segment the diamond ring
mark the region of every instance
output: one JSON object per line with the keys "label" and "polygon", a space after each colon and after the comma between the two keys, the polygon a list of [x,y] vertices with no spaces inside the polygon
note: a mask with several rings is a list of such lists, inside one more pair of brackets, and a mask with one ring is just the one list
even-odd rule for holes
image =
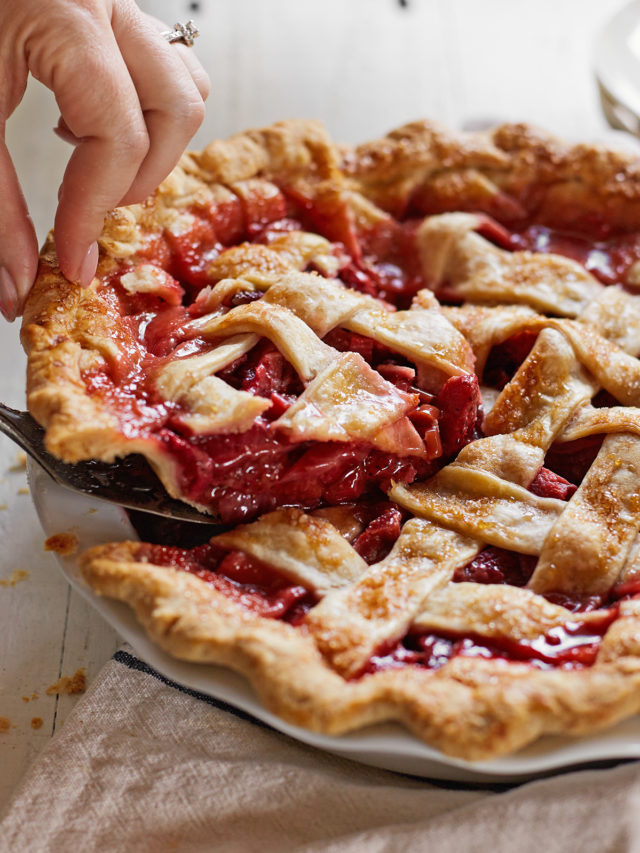
{"label": "diamond ring", "polygon": [[193,20],[190,20],[185,24],[176,23],[172,29],[161,32],[160,35],[170,43],[181,43],[189,47],[193,46],[195,40],[200,34]]}

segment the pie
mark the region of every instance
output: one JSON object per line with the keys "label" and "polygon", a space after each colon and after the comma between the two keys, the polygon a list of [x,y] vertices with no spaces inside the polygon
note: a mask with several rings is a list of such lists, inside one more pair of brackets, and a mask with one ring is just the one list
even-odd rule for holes
{"label": "pie", "polygon": [[28,406],[45,429],[49,450],[66,461],[143,456],[169,493],[212,515],[214,537],[190,548],[161,526],[149,540],[101,545],[80,556],[81,573],[94,591],[129,603],[151,637],[181,659],[227,665],[248,676],[264,704],[289,722],[333,735],[380,721],[397,720],[426,742],[451,755],[478,761],[516,750],[544,733],[583,734],[640,711],[640,360],[640,160],[596,145],[568,145],[527,125],[506,125],[481,133],[457,133],[430,122],[415,122],[358,147],[338,146],[315,121],[289,121],[213,143],[201,152],[190,152],[145,203],[113,211],[105,222],[97,277],[85,292],[61,278],[50,238],[25,313],[22,337],[28,356]]}

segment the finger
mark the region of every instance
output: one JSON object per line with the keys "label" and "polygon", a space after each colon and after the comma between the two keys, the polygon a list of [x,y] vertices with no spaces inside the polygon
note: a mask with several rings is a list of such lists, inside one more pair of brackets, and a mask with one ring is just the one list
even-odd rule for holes
{"label": "finger", "polygon": [[118,7],[111,21],[123,57],[135,86],[144,114],[150,141],[149,151],[128,193],[120,200],[123,204],[139,201],[151,193],[173,168],[204,117],[204,103],[200,92],[184,62],[170,44],[160,37],[148,20],[134,7]]}
{"label": "finger", "polygon": [[61,186],[55,224],[55,238],[60,268],[69,279],[87,285],[93,276],[97,251],[94,244],[102,229],[105,214],[127,193],[147,153],[149,142],[146,126],[136,91],[106,17],[86,16],[70,18],[56,41],[47,41],[56,45],[56,51],[42,58],[36,54],[31,57],[33,74],[54,91],[66,127],[79,142],[71,156]]}
{"label": "finger", "polygon": [[[210,93],[211,85],[209,76],[198,59],[194,49],[178,42],[175,42],[170,45],[172,51],[176,53],[184,63],[200,93],[201,99],[205,102]],[[159,19],[151,15],[144,15],[151,28],[159,34],[169,29],[165,23]]]}
{"label": "finger", "polygon": [[38,258],[38,248],[35,230],[29,214],[9,152],[3,140],[0,140],[0,197],[2,201],[0,208],[0,310],[7,320],[13,321],[21,311],[26,297],[36,275]]}
{"label": "finger", "polygon": [[[179,44],[175,44],[172,49],[176,51],[187,68],[198,90],[203,101],[208,97],[210,90],[210,82],[207,74],[200,63],[194,55],[190,48]],[[79,144],[81,140],[76,137],[71,131],[64,120],[60,115],[57,125],[53,129],[55,134],[61,139],[74,147]],[[163,26],[159,21],[148,16],[153,23],[153,25],[160,33]]]}
{"label": "finger", "polygon": [[184,63],[194,82],[198,90],[203,101],[206,101],[210,93],[211,88],[211,84],[209,76],[195,54],[192,48],[186,46],[178,43],[170,45]]}

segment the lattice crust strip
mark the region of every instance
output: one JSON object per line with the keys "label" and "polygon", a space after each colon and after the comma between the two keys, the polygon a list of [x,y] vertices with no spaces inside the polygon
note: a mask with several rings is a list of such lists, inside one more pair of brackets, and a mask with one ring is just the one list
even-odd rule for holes
{"label": "lattice crust strip", "polygon": [[[439,369],[445,376],[462,375],[473,370],[473,360],[467,343],[446,318],[433,300],[424,306],[418,299],[411,311],[391,311],[376,299],[347,289],[338,282],[322,278],[315,274],[287,272],[260,287],[266,293],[261,300],[223,312],[218,305],[235,292],[252,289],[245,279],[225,279],[212,288],[201,301],[211,312],[186,325],[185,331],[214,339],[250,333],[269,337],[289,360],[304,381],[310,381],[331,357],[331,349],[318,340],[337,327],[362,334],[404,356],[420,367]],[[223,368],[238,356],[230,352],[228,357],[217,359],[212,355],[183,358],[164,367],[156,381],[167,396],[172,392],[174,385],[163,388],[165,372],[189,371],[194,360],[213,372]]]}

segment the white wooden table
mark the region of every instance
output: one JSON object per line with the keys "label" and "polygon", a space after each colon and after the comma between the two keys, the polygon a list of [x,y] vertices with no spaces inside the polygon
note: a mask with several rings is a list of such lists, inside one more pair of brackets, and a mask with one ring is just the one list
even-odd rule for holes
{"label": "white wooden table", "polygon": [[[595,138],[605,130],[591,67],[592,43],[599,28],[623,3],[616,0],[416,0],[336,0],[148,0],[140,5],[172,24],[194,17],[203,34],[195,46],[214,82],[206,120],[193,143],[198,147],[212,138],[287,117],[321,117],[334,137],[349,142],[365,141],[413,118],[431,117],[456,126],[473,119],[529,120],[564,136]],[[7,798],[26,767],[64,720],[77,697],[45,695],[46,687],[84,666],[89,683],[118,645],[118,637],[65,582],[52,556],[43,551],[44,537],[27,493],[24,470],[13,470],[19,450],[0,435],[0,617],[0,717],[10,721],[8,730],[0,732],[0,806]],[[57,189],[69,149],[48,131],[58,122],[53,98],[38,83],[31,83],[24,101],[8,125],[8,138],[41,240],[52,222]],[[17,407],[24,405],[24,358],[19,347],[17,326],[0,326],[0,399]],[[29,574],[13,586],[10,580],[17,569]],[[31,726],[37,717],[43,722],[39,729]]]}

